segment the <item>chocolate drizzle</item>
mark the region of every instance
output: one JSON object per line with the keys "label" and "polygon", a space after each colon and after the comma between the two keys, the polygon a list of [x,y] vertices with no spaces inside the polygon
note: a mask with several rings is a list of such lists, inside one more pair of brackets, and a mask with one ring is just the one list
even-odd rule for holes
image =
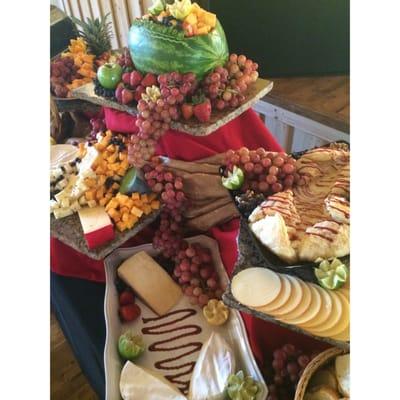
{"label": "chocolate drizzle", "polygon": [[[200,326],[192,324],[182,325],[176,325],[177,323],[197,314],[196,310],[188,308],[176,310],[159,317],[143,318],[143,323],[146,324],[153,322],[162,322],[159,324],[143,327],[141,332],[145,335],[162,335],[170,333],[172,334],[170,338],[155,342],[150,345],[148,350],[155,352],[164,352],[187,349],[180,354],[174,357],[170,357],[159,361],[154,364],[155,368],[166,371],[176,371],[176,373],[165,375],[165,378],[177,386],[182,393],[186,395],[189,389],[190,381],[190,377],[195,365],[195,361],[187,361],[177,365],[173,362],[182,359],[200,350],[202,346],[202,342],[190,342],[183,344],[176,344],[176,341],[182,338],[200,334],[203,330]],[[176,318],[169,321],[166,319],[176,314]],[[182,332],[177,335],[172,333]],[[172,345],[165,345],[170,342]]]}

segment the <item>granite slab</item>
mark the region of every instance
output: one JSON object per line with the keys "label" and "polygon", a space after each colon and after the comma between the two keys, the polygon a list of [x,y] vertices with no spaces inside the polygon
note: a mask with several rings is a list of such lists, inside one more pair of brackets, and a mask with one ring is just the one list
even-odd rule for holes
{"label": "granite slab", "polygon": [[56,238],[65,244],[93,259],[100,260],[104,259],[107,255],[140,232],[144,228],[154,221],[160,213],[160,210],[156,210],[151,213],[142,217],[136,225],[132,229],[121,232],[115,229],[115,237],[113,241],[109,242],[104,245],[94,249],[88,249],[83,233],[78,214],[76,213],[65,218],[57,219],[52,215],[50,219],[50,233],[52,237]]}
{"label": "granite slab", "polygon": [[[206,123],[201,123],[193,118],[188,121],[177,121],[172,123],[171,127],[176,130],[196,136],[205,136],[210,134],[219,128],[237,117],[244,112],[249,109],[259,100],[271,91],[273,87],[273,82],[268,80],[258,79],[255,83],[249,86],[246,96],[246,102],[236,109],[232,110],[216,111],[212,113],[210,121]],[[73,97],[106,107],[112,108],[121,111],[126,112],[133,115],[137,115],[137,110],[135,107],[124,105],[103,97],[96,95],[94,91],[94,83],[89,83],[71,91]]]}

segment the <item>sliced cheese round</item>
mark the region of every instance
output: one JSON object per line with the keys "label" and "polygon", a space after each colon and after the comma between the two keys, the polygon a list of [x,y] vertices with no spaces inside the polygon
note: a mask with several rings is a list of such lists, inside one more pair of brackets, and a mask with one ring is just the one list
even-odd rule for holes
{"label": "sliced cheese round", "polygon": [[287,275],[291,285],[291,292],[287,302],[282,306],[277,309],[270,312],[271,316],[278,317],[287,314],[295,309],[300,303],[302,299],[303,295],[302,287],[299,282],[299,280],[289,275]]}
{"label": "sliced cheese round", "polygon": [[297,307],[291,311],[281,316],[278,318],[284,322],[291,323],[290,321],[303,315],[309,307],[310,306],[312,297],[310,288],[309,287],[306,283],[300,280],[299,279],[299,283],[302,289],[303,296],[302,294],[301,300]]}
{"label": "sliced cheese round", "polygon": [[291,292],[291,285],[290,281],[287,277],[286,275],[280,274],[279,276],[281,283],[281,289],[278,296],[277,295],[276,299],[269,303],[261,307],[258,307],[257,310],[265,313],[269,313],[274,310],[284,305],[288,300],[290,296]]}
{"label": "sliced cheese round", "polygon": [[281,282],[278,274],[266,268],[257,267],[253,268],[248,268],[240,272],[232,278],[231,288],[233,296],[241,303],[250,307],[259,307],[267,304],[273,301],[278,296],[281,289]]}
{"label": "sliced cheese round", "polygon": [[350,341],[350,325],[349,323],[345,330],[338,334],[339,335],[332,336],[332,340],[333,339],[341,341]]}
{"label": "sliced cheese round", "polygon": [[342,316],[342,308],[343,308],[341,300],[337,294],[333,291],[327,291],[332,300],[332,310],[330,314],[328,319],[323,323],[315,327],[309,329],[310,332],[319,336],[324,332],[329,330],[337,325]]}
{"label": "sliced cheese round", "polygon": [[297,325],[301,323],[305,323],[311,320],[317,316],[321,309],[322,305],[321,295],[313,285],[305,283],[310,291],[311,299],[310,303],[308,307],[302,314],[295,318],[291,318],[287,315],[283,317],[285,321],[289,322],[289,323]]}
{"label": "sliced cheese round", "polygon": [[331,328],[323,331],[319,333],[319,336],[326,337],[331,337],[339,334],[343,332],[349,325],[349,304],[347,300],[342,294],[334,292],[336,296],[338,296],[339,300],[341,303],[341,314],[339,319],[337,323]]}
{"label": "sliced cheese round", "polygon": [[313,318],[306,322],[301,322],[297,324],[303,328],[310,328],[314,327],[319,326],[325,322],[329,317],[332,311],[332,300],[327,291],[319,286],[314,284],[310,284],[319,294],[321,298],[321,306],[320,310],[317,315]]}

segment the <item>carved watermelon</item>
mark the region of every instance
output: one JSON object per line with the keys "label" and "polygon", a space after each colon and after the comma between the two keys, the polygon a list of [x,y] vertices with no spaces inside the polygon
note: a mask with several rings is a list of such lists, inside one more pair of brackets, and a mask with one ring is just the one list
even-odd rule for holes
{"label": "carved watermelon", "polygon": [[185,37],[183,31],[179,31],[173,27],[167,27],[147,20],[137,19],[133,23],[130,29],[128,41],[131,55],[136,68],[142,72],[151,72],[157,74],[175,71],[182,73],[193,72],[200,78],[217,66],[223,65],[226,61],[229,54],[228,47],[224,31],[218,20],[216,27],[207,35],[202,35],[190,37]]}

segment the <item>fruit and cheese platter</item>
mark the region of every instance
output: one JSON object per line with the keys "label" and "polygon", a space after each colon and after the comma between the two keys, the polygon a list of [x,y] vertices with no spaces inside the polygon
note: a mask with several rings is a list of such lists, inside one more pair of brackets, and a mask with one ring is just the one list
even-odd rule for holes
{"label": "fruit and cheese platter", "polygon": [[[125,400],[191,399],[195,400],[218,399],[241,399],[266,400],[268,392],[263,377],[252,354],[242,319],[238,311],[228,309],[218,298],[228,283],[228,278],[220,257],[217,242],[207,236],[197,236],[185,240],[181,253],[181,266],[189,261],[200,270],[199,276],[193,272],[192,279],[197,280],[195,289],[183,284],[186,288],[182,294],[180,286],[182,282],[175,269],[173,274],[165,260],[150,244],[131,248],[117,249],[105,259],[106,280],[105,309],[107,334],[104,356],[106,383],[106,400],[113,400],[121,397]],[[206,291],[203,285],[213,279],[211,290]],[[203,293],[197,295],[193,290]]]}
{"label": "fruit and cheese platter", "polygon": [[349,219],[350,215],[349,200],[349,149],[345,143],[333,143],[327,146],[305,151],[297,158],[281,153],[266,152],[262,148],[252,152],[244,148],[226,153],[225,163],[221,171],[223,185],[234,192],[233,196],[242,215],[239,239],[239,255],[232,281],[223,297],[225,303],[263,319],[268,320],[323,341],[345,348],[349,348],[349,273]]}

